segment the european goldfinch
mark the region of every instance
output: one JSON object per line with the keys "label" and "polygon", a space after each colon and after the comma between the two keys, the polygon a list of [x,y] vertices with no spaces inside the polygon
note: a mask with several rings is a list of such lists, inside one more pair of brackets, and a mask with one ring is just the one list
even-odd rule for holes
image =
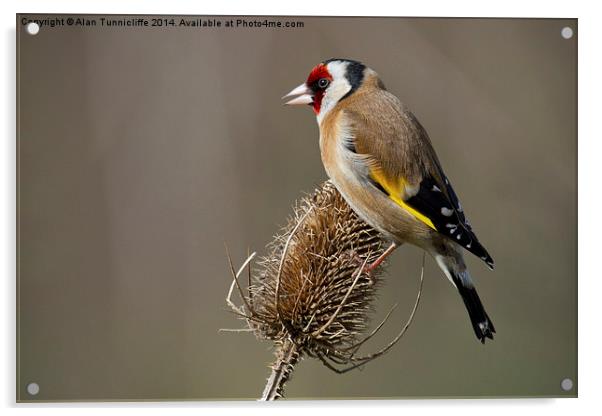
{"label": "european goldfinch", "polygon": [[384,254],[366,269],[370,272],[400,244],[409,243],[417,246],[428,252],[459,292],[464,302],[477,338],[484,343],[485,338],[493,339],[494,327],[483,307],[463,258],[463,248],[480,257],[492,270],[494,262],[486,250],[479,242],[448,179],[445,175],[426,131],[409,109],[395,96],[386,90],[376,72],[359,62],[347,59],[330,59],[315,66],[306,81],[282,98],[294,97],[285,103],[289,105],[304,104],[312,106],[319,125],[321,158],[328,176],[345,199],[361,218],[380,232],[391,244]]}

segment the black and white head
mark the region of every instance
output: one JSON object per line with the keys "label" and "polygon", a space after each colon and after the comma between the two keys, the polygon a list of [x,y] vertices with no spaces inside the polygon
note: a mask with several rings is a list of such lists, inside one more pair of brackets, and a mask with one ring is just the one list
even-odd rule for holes
{"label": "black and white head", "polygon": [[288,105],[300,105],[304,104],[312,106],[319,122],[323,119],[326,114],[339,102],[352,94],[361,86],[368,68],[360,62],[348,59],[343,59],[333,58],[320,63],[313,68],[305,82],[294,89],[282,98],[286,98],[295,97],[285,103]]}

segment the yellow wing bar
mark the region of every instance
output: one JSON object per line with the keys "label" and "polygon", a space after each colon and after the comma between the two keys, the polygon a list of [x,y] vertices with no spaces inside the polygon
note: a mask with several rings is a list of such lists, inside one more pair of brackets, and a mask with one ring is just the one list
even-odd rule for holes
{"label": "yellow wing bar", "polygon": [[396,181],[391,181],[383,175],[379,169],[371,169],[371,173],[372,179],[378,183],[387,193],[390,199],[397,203],[400,207],[437,232],[437,229],[429,218],[404,202],[401,196],[405,194],[406,181],[402,178],[400,178]]}

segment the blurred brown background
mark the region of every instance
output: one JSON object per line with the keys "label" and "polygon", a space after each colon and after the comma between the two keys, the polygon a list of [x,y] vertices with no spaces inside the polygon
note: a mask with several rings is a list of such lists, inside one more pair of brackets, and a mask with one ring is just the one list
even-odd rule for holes
{"label": "blurred brown background", "polygon": [[[238,328],[243,324],[225,309],[224,297],[230,282],[223,242],[228,244],[238,265],[245,258],[247,247],[260,252],[283,223],[294,200],[325,179],[318,148],[318,127],[310,108],[283,108],[279,97],[302,82],[315,64],[332,56],[359,59],[378,71],[388,88],[410,106],[428,130],[444,166],[480,238],[497,262],[493,273],[471,255],[467,257],[482,298],[498,332],[495,341],[482,346],[474,337],[462,301],[431,259],[427,259],[424,294],[413,327],[392,351],[361,370],[338,376],[313,360],[302,361],[287,388],[288,398],[451,396],[575,396],[577,375],[576,258],[576,37],[564,40],[560,30],[568,25],[577,33],[576,20],[365,18],[303,18],[271,18],[305,22],[303,29],[79,28],[43,28],[37,36],[26,35],[18,17],[19,250],[18,395],[19,400],[254,399],[261,393],[272,357],[270,346],[247,333],[218,333],[219,328]],[[377,350],[397,333],[411,309],[417,288],[422,252],[407,245],[394,254],[378,306],[376,321],[397,301],[401,307],[367,351]],[[559,384],[567,376],[576,382],[572,392],[562,392]],[[28,383],[38,382],[41,391],[34,398],[25,391]]]}

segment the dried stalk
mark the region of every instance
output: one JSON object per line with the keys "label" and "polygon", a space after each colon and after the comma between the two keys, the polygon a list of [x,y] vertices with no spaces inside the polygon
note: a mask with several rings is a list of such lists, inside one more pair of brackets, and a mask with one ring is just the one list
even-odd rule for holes
{"label": "dried stalk", "polygon": [[[228,258],[233,279],[226,301],[232,312],[246,321],[247,328],[238,331],[252,330],[258,338],[274,340],[276,358],[262,396],[261,400],[273,400],[283,397],[285,384],[289,379],[298,361],[305,356],[318,358],[326,367],[338,373],[343,373],[359,367],[384,354],[398,342],[408,329],[414,317],[421,296],[423,277],[422,272],[417,298],[410,316],[400,333],[381,350],[367,355],[357,355],[358,349],[381,329],[391,314],[392,309],[380,324],[367,336],[361,337],[368,327],[382,266],[367,274],[364,269],[383,253],[386,245],[378,233],[357,216],[330,182],[325,182],[314,194],[303,199],[294,209],[293,215],[281,234],[276,236],[268,248],[268,253],[259,263],[261,267],[257,273],[252,272],[251,263],[256,253],[251,253],[236,272],[228,252]],[[246,294],[238,278],[246,269],[248,274]],[[235,289],[243,301],[239,307],[231,300]]]}
{"label": "dried stalk", "polygon": [[292,341],[286,338],[277,348],[277,358],[272,367],[272,371],[270,377],[269,377],[260,400],[263,401],[272,401],[284,396],[283,395],[284,385],[289,379],[294,368],[300,357],[299,351],[297,345]]}

